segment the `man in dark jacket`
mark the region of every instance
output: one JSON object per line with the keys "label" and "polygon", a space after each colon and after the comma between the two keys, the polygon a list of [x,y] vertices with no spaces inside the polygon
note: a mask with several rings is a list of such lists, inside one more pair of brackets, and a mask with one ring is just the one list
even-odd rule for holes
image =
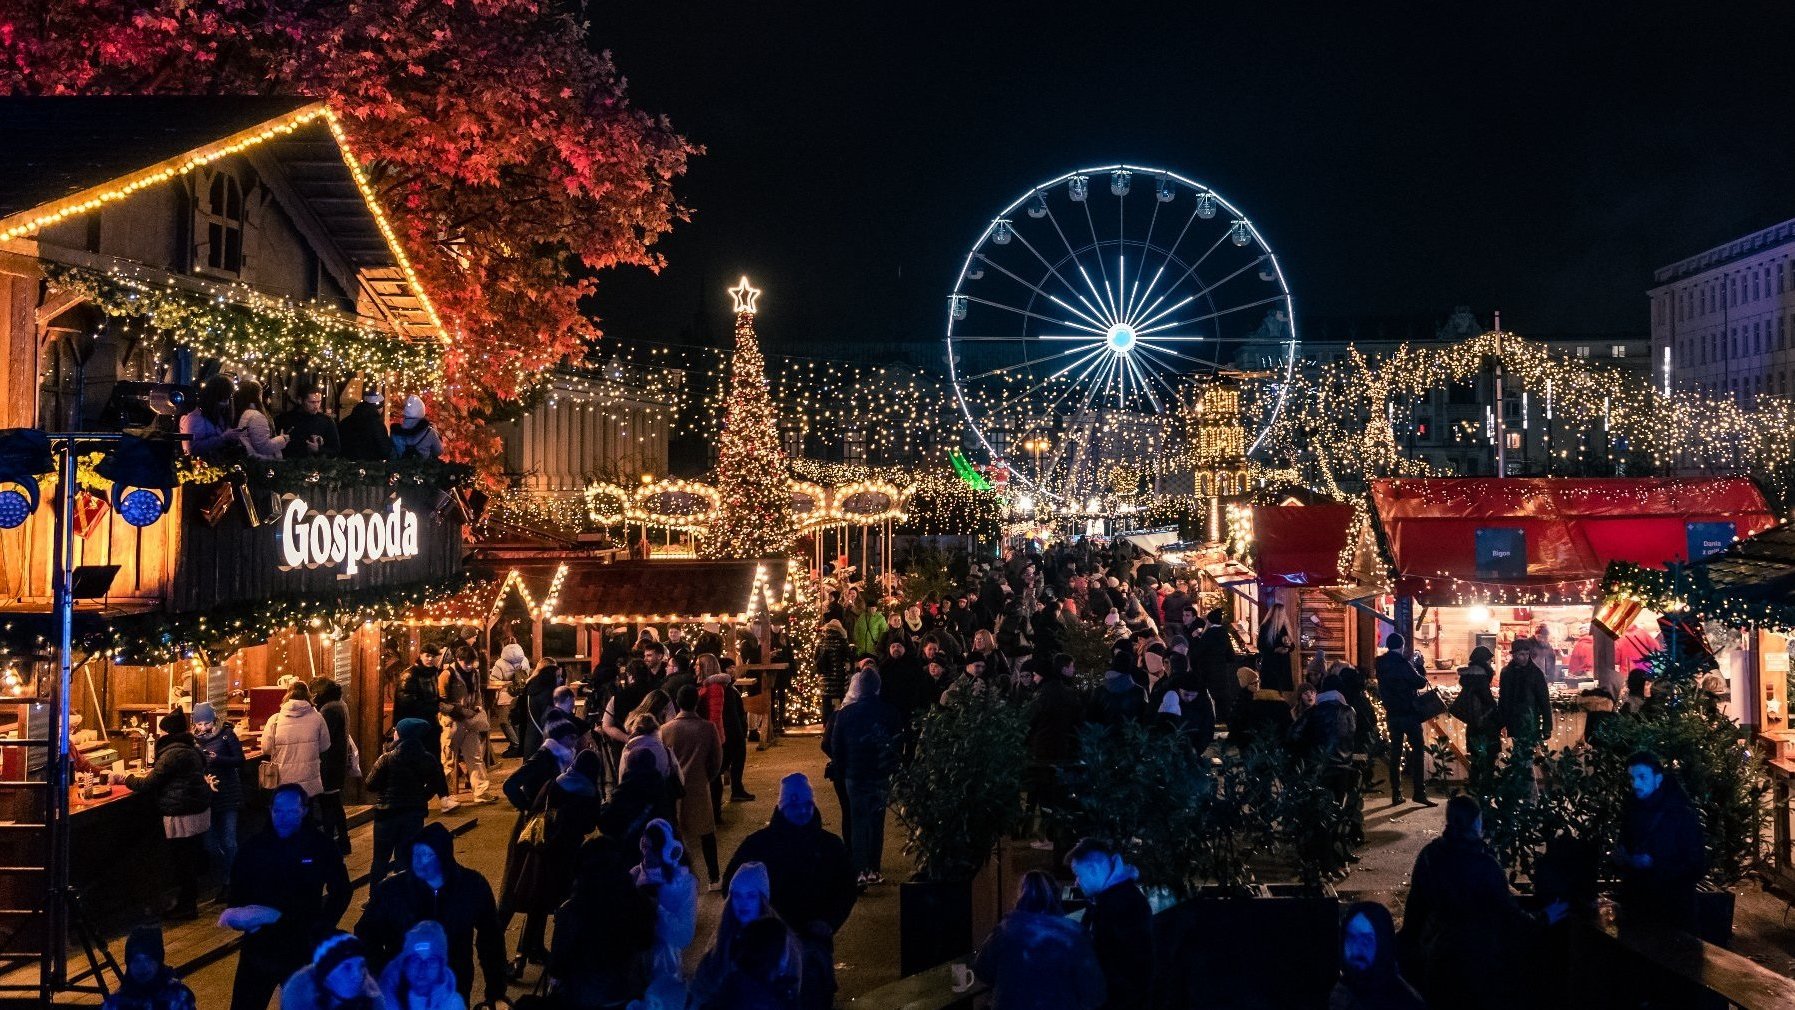
{"label": "man in dark jacket", "polygon": [[1498,705],[1503,727],[1518,746],[1530,748],[1548,740],[1554,727],[1549,691],[1544,673],[1533,660],[1533,639],[1519,638],[1514,645],[1510,662],[1501,673],[1498,689]]}
{"label": "man in dark jacket", "polygon": [[1147,712],[1147,693],[1126,671],[1111,669],[1105,673],[1104,683],[1092,692],[1090,721],[1103,724],[1113,729],[1128,724],[1139,724],[1145,719]]}
{"label": "man in dark jacket", "polygon": [[417,661],[403,674],[395,689],[392,714],[395,725],[404,719],[418,719],[426,722],[432,729],[429,745],[436,749],[440,742],[440,727],[438,716],[440,712],[441,694],[438,683],[440,661],[443,651],[439,645],[427,644],[420,649]]}
{"label": "man in dark jacket", "polygon": [[449,963],[463,999],[470,1005],[476,953],[488,1002],[506,1000],[505,940],[491,886],[480,872],[456,863],[451,833],[440,823],[429,824],[417,835],[410,848],[409,868],[382,881],[373,891],[354,932],[367,945],[370,968],[378,970],[401,953],[405,934],[425,919],[439,923],[447,935]]}
{"label": "man in dark jacket", "polygon": [[288,459],[303,458],[337,457],[340,451],[339,433],[332,415],[323,411],[325,392],[321,387],[314,386],[300,391],[300,406],[284,413],[277,420],[277,425],[291,436],[282,454]]}
{"label": "man in dark jacket", "polygon": [[1483,840],[1481,812],[1476,798],[1461,794],[1448,799],[1444,834],[1423,847],[1415,861],[1405,907],[1400,946],[1414,955],[1409,974],[1431,1006],[1496,1009],[1516,1006],[1502,971],[1490,972],[1491,963],[1501,963],[1504,937],[1513,935],[1512,927],[1520,915],[1501,866]]}
{"label": "man in dark jacket", "polygon": [[1193,669],[1200,675],[1214,702],[1218,721],[1228,722],[1232,716],[1233,702],[1239,692],[1237,677],[1238,662],[1223,612],[1218,608],[1210,612],[1208,623],[1191,647],[1190,662]]}
{"label": "man in dark jacket", "polygon": [[822,716],[825,722],[840,703],[847,690],[854,657],[853,647],[848,641],[845,629],[840,621],[832,619],[825,623],[819,636],[815,654],[816,667],[821,686]]}
{"label": "man in dark jacket", "polygon": [[383,396],[377,391],[365,390],[362,399],[341,421],[339,426],[341,453],[343,459],[384,462],[393,459],[393,445],[382,411]]}
{"label": "man in dark jacket", "polygon": [[1085,708],[1072,682],[1073,662],[1070,657],[1059,653],[1034,675],[1038,685],[1029,706],[1029,727],[1027,737],[1031,763],[1040,766],[1061,764],[1074,759],[1076,752],[1076,734],[1085,717]]}
{"label": "man in dark jacket", "polygon": [[371,889],[379,885],[386,875],[398,846],[416,836],[425,823],[431,797],[449,795],[448,785],[438,757],[430,748],[431,726],[421,719],[409,718],[400,721],[395,730],[395,739],[375,761],[367,776],[365,785],[376,797],[373,819],[372,859],[369,884]]}
{"label": "man in dark jacket", "polygon": [[845,922],[857,898],[856,876],[841,839],[824,829],[808,779],[800,772],[782,778],[780,797],[770,824],[745,838],[730,861],[724,880],[725,890],[742,864],[752,861],[765,864],[770,884],[770,903],[774,912],[792,928],[804,950],[803,1004],[807,1009],[831,1007],[834,993],[833,938]]}
{"label": "man in dark jacket", "polygon": [[1388,761],[1393,803],[1403,803],[1401,783],[1402,756],[1407,744],[1413,792],[1416,802],[1425,806],[1438,805],[1425,795],[1425,754],[1417,694],[1428,686],[1426,678],[1417,670],[1413,661],[1405,652],[1406,640],[1402,634],[1393,632],[1386,639],[1386,652],[1378,657],[1375,664],[1379,694],[1384,706],[1389,735]]}
{"label": "man in dark jacket", "polygon": [[348,776],[348,712],[341,687],[333,677],[318,677],[311,682],[312,700],[330,735],[330,747],[320,755],[320,773],[323,789],[313,800],[315,814],[322,828],[338,845],[346,857],[351,848],[345,808],[342,801],[342,791]]}
{"label": "man in dark jacket", "polygon": [[881,696],[898,714],[907,723],[928,708],[932,690],[930,679],[904,642],[893,638],[885,647],[886,657],[880,666]]}
{"label": "man in dark jacket", "polygon": [[1662,761],[1655,754],[1640,751],[1629,758],[1628,773],[1633,793],[1626,804],[1619,845],[1613,857],[1621,872],[1620,903],[1627,913],[1658,920],[1688,931],[1696,927],[1695,891],[1707,867],[1706,843],[1699,817],[1677,780],[1666,775]]}
{"label": "man in dark jacket", "polygon": [[880,883],[886,803],[897,756],[897,738],[902,726],[897,713],[879,697],[879,674],[869,671],[857,674],[850,695],[851,701],[838,710],[825,728],[822,747],[833,766],[833,777],[840,781],[847,798],[844,813],[852,843],[848,847],[861,887]]}
{"label": "man in dark jacket", "polygon": [[[323,833],[306,821],[307,797],[297,782],[278,786],[270,800],[269,827],[243,844],[231,873],[227,905],[220,923],[244,932],[232,994],[231,1010],[265,1010],[276,989],[297,969],[306,964],[317,941],[334,930],[349,905],[352,887],[339,850]],[[269,920],[262,909],[273,909],[279,916]]]}
{"label": "man in dark jacket", "polygon": [[1088,903],[1081,922],[1090,937],[1105,981],[1108,997],[1103,1006],[1107,1010],[1132,1010],[1146,1006],[1153,977],[1151,907],[1137,883],[1138,874],[1111,845],[1094,839],[1081,840],[1065,859]]}

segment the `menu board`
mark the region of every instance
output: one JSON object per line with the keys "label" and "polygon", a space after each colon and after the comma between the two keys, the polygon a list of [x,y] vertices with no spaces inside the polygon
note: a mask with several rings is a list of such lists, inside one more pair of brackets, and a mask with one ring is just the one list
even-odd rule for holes
{"label": "menu board", "polygon": [[1687,559],[1693,563],[1725,549],[1736,539],[1736,524],[1729,521],[1686,522],[1687,550]]}
{"label": "menu board", "polygon": [[1527,559],[1525,529],[1499,526],[1499,528],[1479,528],[1475,530],[1475,572],[1478,579],[1518,580],[1527,577]]}

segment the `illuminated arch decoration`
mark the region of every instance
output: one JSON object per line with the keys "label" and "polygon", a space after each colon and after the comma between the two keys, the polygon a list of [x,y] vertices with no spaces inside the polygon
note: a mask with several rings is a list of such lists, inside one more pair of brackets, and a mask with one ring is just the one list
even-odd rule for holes
{"label": "illuminated arch decoration", "polygon": [[832,489],[830,506],[828,511],[829,521],[854,525],[876,525],[887,522],[901,522],[908,518],[907,508],[916,486],[901,487],[886,481],[870,480],[845,485]]}
{"label": "illuminated arch decoration", "polygon": [[664,478],[631,490],[612,483],[599,482],[588,485],[585,491],[588,516],[592,522],[601,525],[631,523],[702,535],[709,529],[710,521],[720,501],[719,493],[710,485],[673,478]]}
{"label": "illuminated arch decoration", "polygon": [[830,492],[821,485],[805,481],[793,480],[790,484],[790,494],[793,518],[800,528],[811,526],[828,520]]}

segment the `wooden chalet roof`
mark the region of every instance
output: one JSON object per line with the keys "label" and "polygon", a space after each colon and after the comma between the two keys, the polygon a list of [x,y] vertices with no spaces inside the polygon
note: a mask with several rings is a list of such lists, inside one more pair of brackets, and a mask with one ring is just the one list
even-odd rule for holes
{"label": "wooden chalet roof", "polygon": [[[736,561],[678,560],[622,561],[606,564],[576,564],[571,567],[558,593],[550,602],[553,622],[567,624],[658,623],[672,620],[742,622],[780,598],[784,588],[786,561],[780,559]],[[758,590],[759,600],[750,605]]]}

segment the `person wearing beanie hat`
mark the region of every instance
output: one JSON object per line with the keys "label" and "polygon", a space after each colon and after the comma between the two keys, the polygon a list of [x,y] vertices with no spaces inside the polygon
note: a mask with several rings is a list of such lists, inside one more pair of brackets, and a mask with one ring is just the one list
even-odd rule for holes
{"label": "person wearing beanie hat", "polygon": [[280,1006],[323,1010],[386,1010],[387,1003],[378,983],[370,973],[363,945],[353,934],[338,932],[329,936],[316,947],[311,964],[304,966],[292,975],[281,989]]}
{"label": "person wearing beanie hat", "polygon": [[163,734],[157,741],[154,763],[147,774],[123,776],[123,783],[132,791],[153,794],[168,845],[166,862],[177,889],[176,901],[163,917],[173,920],[190,920],[197,917],[199,881],[206,864],[205,837],[211,828],[212,790],[206,779],[205,759],[191,734],[187,714],[179,708],[162,717],[158,724]]}
{"label": "person wearing beanie hat", "polygon": [[770,884],[770,904],[780,919],[792,927],[804,951],[802,1006],[830,1006],[835,993],[833,939],[851,912],[858,895],[856,875],[841,838],[825,829],[808,778],[799,772],[781,779],[779,801],[769,824],[746,837],[730,861],[724,880],[727,888],[745,864],[757,861],[765,866]]}
{"label": "person wearing beanie hat", "polygon": [[458,993],[471,1006],[476,969],[482,980],[485,1001],[506,1001],[508,982],[505,933],[491,885],[483,873],[456,860],[454,835],[440,821],[426,825],[406,846],[407,868],[386,878],[373,890],[354,929],[376,971],[405,954],[408,936],[419,923],[432,920],[444,930],[446,955]]}
{"label": "person wearing beanie hat", "polygon": [[775,914],[770,902],[771,890],[770,880],[765,865],[753,861],[741,864],[731,881],[725,906],[719,917],[714,940],[693,974],[690,995],[695,1006],[708,1006],[711,999],[721,990],[725,980],[731,973],[735,940],[749,923]]}
{"label": "person wearing beanie hat", "polygon": [[[895,771],[898,738],[904,722],[898,712],[881,697],[879,673],[868,670],[855,674],[842,707],[825,730],[822,750],[831,760],[833,778],[840,782],[849,802],[843,813],[851,839],[847,846],[861,889],[880,883],[886,811],[891,775]],[[801,780],[803,789],[809,789],[808,780]],[[782,783],[781,807],[786,802]]]}
{"label": "person wearing beanie hat", "polygon": [[164,942],[161,929],[153,925],[143,925],[132,930],[125,943],[124,969],[117,992],[107,995],[103,1005],[106,1010],[193,1010],[196,1004],[193,993],[164,962]]}
{"label": "person wearing beanie hat", "polygon": [[393,459],[434,459],[441,456],[443,448],[440,437],[427,417],[424,404],[421,398],[415,394],[407,396],[404,403],[401,422],[393,424],[390,432],[393,445]]}
{"label": "person wearing beanie hat", "polygon": [[341,420],[338,427],[342,457],[346,459],[368,461],[386,461],[394,458],[393,444],[384,416],[384,398],[377,388],[364,386],[362,398]]}
{"label": "person wearing beanie hat", "polygon": [[380,986],[391,1010],[465,1010],[466,1004],[457,989],[455,976],[449,964],[447,938],[441,925],[427,919],[413,926],[404,937],[401,953],[386,965],[380,976]]}
{"label": "person wearing beanie hat", "polygon": [[219,721],[214,706],[203,702],[195,705],[192,714],[192,730],[195,742],[204,759],[206,775],[213,791],[211,798],[211,825],[205,837],[205,847],[219,872],[222,883],[221,892],[228,891],[230,874],[238,849],[237,833],[240,813],[245,801],[242,771],[247,762],[243,747],[231,723]]}
{"label": "person wearing beanie hat", "polygon": [[440,761],[434,750],[434,726],[422,719],[408,718],[398,721],[393,737],[372,765],[363,784],[375,797],[373,820],[372,858],[369,883],[370,891],[382,881],[392,867],[394,854],[404,841],[416,835],[424,827],[431,797],[449,796],[449,787]]}

